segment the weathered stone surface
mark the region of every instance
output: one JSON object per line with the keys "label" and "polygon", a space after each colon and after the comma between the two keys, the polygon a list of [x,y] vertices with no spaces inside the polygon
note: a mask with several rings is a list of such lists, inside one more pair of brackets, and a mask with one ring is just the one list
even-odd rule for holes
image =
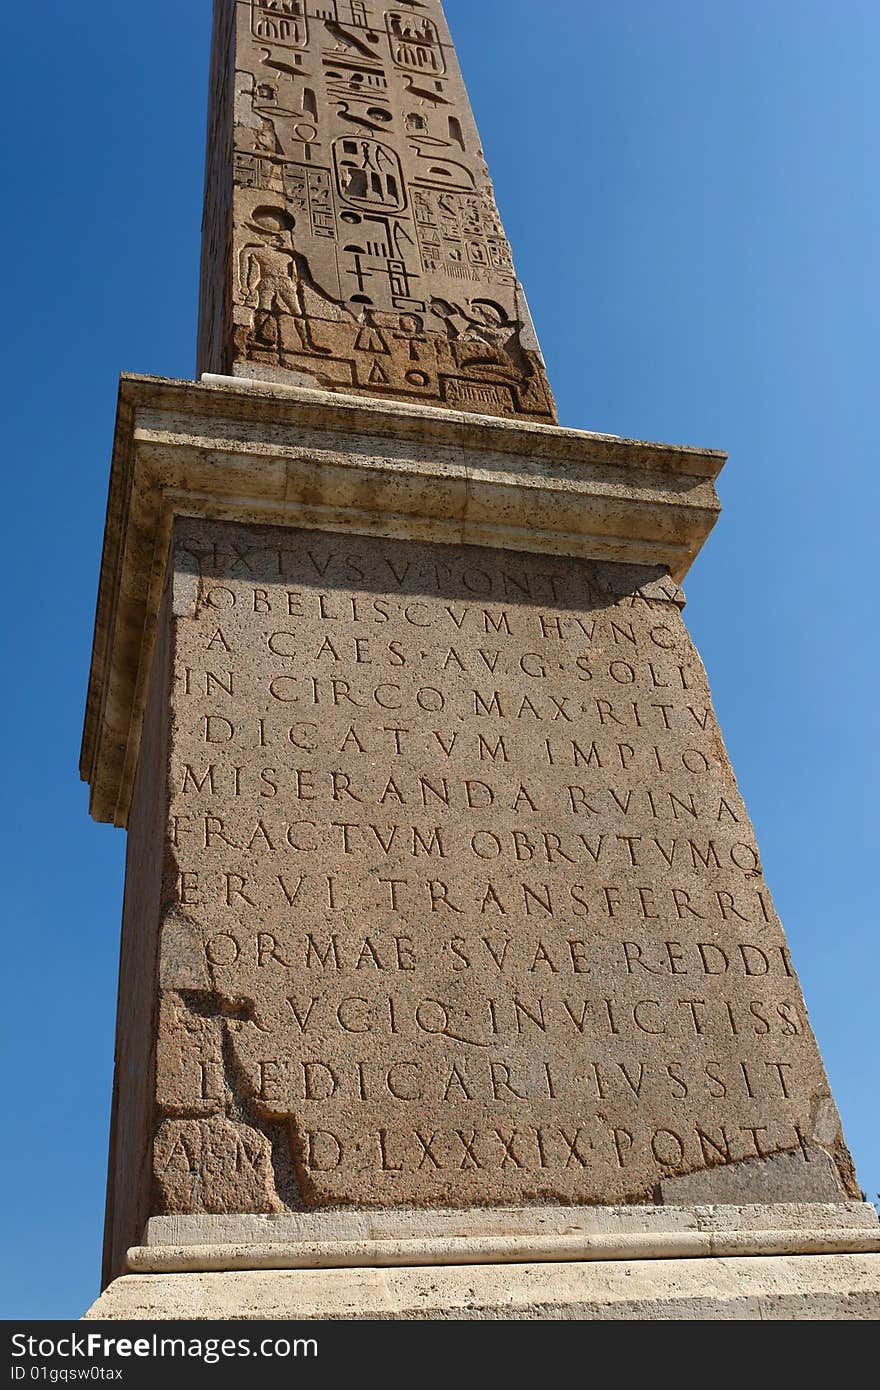
{"label": "weathered stone surface", "polygon": [[199,371],[256,373],[349,393],[442,404],[455,409],[553,422],[556,415],[537,342],[503,229],[449,32],[438,0],[384,7],[360,0],[216,0],[203,245]]}
{"label": "weathered stone surface", "polygon": [[[666,1178],[659,1187],[663,1202],[748,1202],[763,1203],[799,1201],[824,1203],[838,1200],[844,1195],[839,1171],[831,1155],[817,1148],[813,1161],[804,1164],[801,1154],[777,1153],[768,1157],[755,1158],[741,1164],[726,1166],[723,1172],[717,1169]],[[839,1120],[835,1112],[835,1130],[839,1133]]]}
{"label": "weathered stone surface", "polygon": [[126,856],[126,880],[121,942],[114,1078],[103,1255],[103,1276],[105,1284],[119,1270],[120,1252],[139,1239],[152,1210],[152,1167],[153,1163],[157,981],[156,966],[163,913],[162,890],[165,855],[166,775],[169,731],[167,714],[170,668],[169,572],[157,616],[157,639],[149,677],[149,689],[131,805]]}
{"label": "weathered stone surface", "polygon": [[880,1313],[880,1257],[873,1255],[799,1255],[786,1257],[657,1260],[469,1266],[429,1268],[257,1271],[124,1276],[116,1280],[85,1316],[89,1319],[303,1319],[708,1320],[876,1320]]}
{"label": "weathered stone surface", "polygon": [[233,1120],[216,1113],[207,1118],[164,1122],[157,1131],[154,1148],[154,1160],[160,1203],[169,1210],[202,1210],[208,1212],[238,1209],[256,1212],[280,1211],[282,1205],[277,1195],[270,1139],[261,1131],[239,1119]]}
{"label": "weathered stone surface", "polygon": [[678,592],[660,572],[637,567],[179,519],[174,530],[171,724],[157,1078],[154,1212],[259,1212],[336,1204],[450,1206],[545,1201],[596,1203],[650,1201],[694,1181],[692,1200],[747,1201],[753,1173],[760,1200],[774,1155],[772,1198],[832,1200],[858,1192],[790,958],[713,712],[703,669],[683,625]]}

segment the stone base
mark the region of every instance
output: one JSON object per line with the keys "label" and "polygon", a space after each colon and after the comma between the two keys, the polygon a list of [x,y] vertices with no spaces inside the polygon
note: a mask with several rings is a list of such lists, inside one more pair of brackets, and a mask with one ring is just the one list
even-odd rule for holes
{"label": "stone base", "polygon": [[90,1319],[585,1319],[872,1319],[880,1317],[880,1230],[873,1207],[865,1203],[802,1203],[737,1206],[464,1209],[460,1211],[311,1212],[274,1216],[186,1216],[153,1218],[147,1225],[143,1244],[127,1251],[126,1268],[85,1316]]}
{"label": "stone base", "polygon": [[880,1317],[880,1254],[835,1254],[681,1259],[606,1260],[380,1268],[277,1269],[125,1275],[114,1281],[84,1317],[89,1320],[186,1319],[320,1320],[325,1319],[399,1320],[728,1320],[873,1320]]}

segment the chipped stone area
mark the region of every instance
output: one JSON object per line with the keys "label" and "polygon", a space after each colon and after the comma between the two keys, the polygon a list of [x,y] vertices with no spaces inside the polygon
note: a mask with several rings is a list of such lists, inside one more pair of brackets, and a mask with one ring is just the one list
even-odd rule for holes
{"label": "chipped stone area", "polygon": [[154,1145],[154,1160],[160,1200],[165,1210],[192,1210],[210,1213],[236,1209],[260,1213],[281,1210],[272,1164],[272,1147],[265,1135],[248,1124],[217,1115],[209,1119],[165,1120],[159,1128]]}
{"label": "chipped stone area", "polygon": [[786,943],[711,704],[705,673],[683,624],[681,591],[657,568],[190,520],[175,523],[173,655],[155,1144],[155,1213],[266,1213],[340,1207],[466,1207],[543,1202],[579,1204],[836,1201],[859,1194]]}
{"label": "chipped stone area", "polygon": [[739,1163],[664,1179],[659,1188],[660,1199],[664,1204],[713,1202],[721,1204],[790,1202],[794,1201],[822,1203],[843,1200],[845,1192],[840,1170],[832,1157],[814,1142],[795,1152],[779,1152],[768,1157],[748,1159]]}

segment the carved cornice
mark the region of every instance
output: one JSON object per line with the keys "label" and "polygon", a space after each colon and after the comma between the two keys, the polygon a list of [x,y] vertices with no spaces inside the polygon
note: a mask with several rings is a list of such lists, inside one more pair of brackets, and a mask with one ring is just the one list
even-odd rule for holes
{"label": "carved cornice", "polygon": [[721,511],[713,483],[727,456],[717,451],[632,441],[612,436],[230,378],[207,378],[198,383],[128,375],[121,378],[80,773],[90,785],[93,817],[125,826],[138,753],[146,687],[174,515],[195,515],[240,522],[259,522],[451,544],[468,544],[666,567],[676,584],[684,577]]}

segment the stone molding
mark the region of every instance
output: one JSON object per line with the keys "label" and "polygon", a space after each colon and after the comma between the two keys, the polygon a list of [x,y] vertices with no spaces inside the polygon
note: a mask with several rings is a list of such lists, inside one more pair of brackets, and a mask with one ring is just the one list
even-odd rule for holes
{"label": "stone molding", "polygon": [[546,1207],[447,1210],[395,1209],[373,1212],[332,1210],[269,1216],[157,1216],[148,1221],[143,1244],[127,1251],[127,1272],[134,1274],[260,1269],[380,1268],[486,1264],[702,1258],[880,1252],[880,1227],[872,1205],[858,1202],[826,1203],[806,1201],[761,1205]]}
{"label": "stone molding", "polygon": [[757,1257],[761,1256],[880,1253],[880,1231],[779,1230],[756,1232],[685,1232],[665,1235],[563,1236],[540,1238],[500,1237],[433,1241],[337,1242],[234,1246],[228,1245],[185,1247],[134,1247],[127,1252],[126,1269],[131,1274],[239,1270],[350,1268],[382,1268],[520,1263]]}
{"label": "stone molding", "polygon": [[147,681],[174,515],[190,515],[242,522],[259,522],[451,544],[467,544],[665,567],[677,584],[683,578],[721,511],[713,483],[727,456],[718,451],[645,443],[604,435],[397,403],[389,404],[264,382],[212,377],[192,382],[124,374],[120,388],[80,771],[91,788],[90,810],[95,819],[126,825],[138,753]]}
{"label": "stone molding", "polygon": [[182,1214],[150,1217],[145,1226],[142,1247],[175,1247],[350,1242],[516,1238],[526,1241],[564,1235],[586,1240],[596,1237],[648,1236],[659,1239],[696,1232],[764,1232],[778,1229],[835,1232],[866,1232],[880,1240],[880,1225],[873,1205],[857,1201],[827,1202],[805,1199],[748,1204],[571,1206],[537,1204],[514,1207],[421,1208],[406,1206],[383,1208],[332,1208],[259,1215],[231,1214]]}

